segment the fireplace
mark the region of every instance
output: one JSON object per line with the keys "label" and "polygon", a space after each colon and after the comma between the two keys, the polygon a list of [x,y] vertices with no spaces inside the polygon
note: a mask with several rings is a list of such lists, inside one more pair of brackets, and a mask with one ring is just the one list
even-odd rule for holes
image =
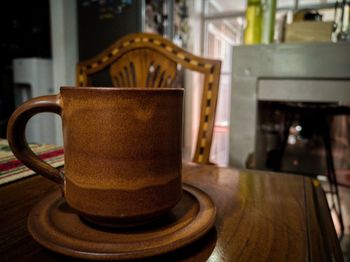
{"label": "fireplace", "polygon": [[[350,45],[346,43],[323,43],[321,44],[284,44],[241,46],[233,47],[233,63],[230,124],[230,165],[242,168],[253,162],[256,168],[266,168],[266,147],[274,147],[273,143],[278,143],[278,139],[273,133],[277,131],[270,127],[266,126],[266,119],[276,117],[278,122],[278,116],[272,115],[274,103],[286,102],[291,103],[303,102],[342,103],[350,102]],[[269,128],[271,133],[266,133]]]}

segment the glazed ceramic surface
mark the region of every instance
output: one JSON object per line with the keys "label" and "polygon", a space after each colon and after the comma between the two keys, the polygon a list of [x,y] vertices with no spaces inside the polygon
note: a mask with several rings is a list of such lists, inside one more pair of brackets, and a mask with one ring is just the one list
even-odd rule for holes
{"label": "glazed ceramic surface", "polygon": [[[29,101],[16,110],[9,123],[8,136],[9,142],[14,154],[28,166],[35,171],[60,184],[66,200],[70,207],[87,219],[105,225],[132,225],[146,222],[165,213],[177,204],[181,197],[181,145],[183,89],[105,88],[78,88],[62,87],[59,95],[40,97]],[[24,128],[27,121],[34,114],[47,111],[57,113],[62,116],[65,157],[65,170],[64,174],[38,159],[29,149],[24,139]]]}
{"label": "glazed ceramic surface", "polygon": [[140,258],[165,253],[183,246],[194,241],[203,235],[211,228],[215,221],[216,211],[214,204],[209,196],[198,188],[184,184],[184,192],[181,200],[167,215],[151,224],[127,230],[123,229],[107,230],[104,228],[91,226],[79,218],[79,217],[66,203],[64,199],[60,196],[59,192],[55,192],[47,196],[33,208],[29,216],[28,223],[28,228],[34,239],[47,248],[63,254],[84,259],[113,260]]}

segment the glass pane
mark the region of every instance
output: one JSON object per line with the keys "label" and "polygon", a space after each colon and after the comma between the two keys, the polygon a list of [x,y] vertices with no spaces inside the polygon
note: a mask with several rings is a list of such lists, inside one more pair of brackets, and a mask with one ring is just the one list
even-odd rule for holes
{"label": "glass pane", "polygon": [[220,81],[219,93],[214,130],[212,145],[211,150],[210,160],[220,166],[227,166],[229,158],[229,126],[230,110],[231,88],[231,74],[221,74]]}
{"label": "glass pane", "polygon": [[327,21],[331,22],[332,21],[340,21],[341,12],[339,8],[339,11],[338,11],[335,16],[335,10],[333,9],[323,9],[318,11],[322,16],[322,21],[326,22]]}
{"label": "glass pane", "polygon": [[244,29],[243,18],[237,17],[238,18],[212,20],[207,21],[205,25],[207,42],[205,47],[206,55],[210,57],[215,58],[222,60],[222,73],[231,72],[232,60],[231,62],[232,50],[232,46],[240,44],[243,42],[243,35]]}
{"label": "glass pane", "polygon": [[334,3],[337,1],[335,0],[299,0],[299,4],[300,6],[307,5],[314,5],[323,4],[330,3]]}
{"label": "glass pane", "polygon": [[[299,8],[304,6],[311,5],[315,5],[331,3],[335,3],[337,1],[335,0],[299,0]],[[295,0],[278,0],[277,3],[277,7],[294,7],[295,3]]]}
{"label": "glass pane", "polygon": [[230,73],[228,74],[221,74],[220,79],[220,83],[218,101],[216,112],[215,125],[226,126],[230,125],[229,124],[230,114],[230,110],[231,88],[231,75]]}
{"label": "glass pane", "polygon": [[220,82],[218,102],[216,112],[216,116],[214,129],[213,140],[211,150],[210,160],[220,166],[227,166],[229,158],[229,126],[230,110],[231,88],[231,74],[221,74],[220,78]]}
{"label": "glass pane", "polygon": [[225,166],[228,165],[229,148],[229,125],[230,111],[231,89],[232,56],[232,47],[243,43],[244,21],[244,17],[234,17],[232,18],[210,19],[205,22],[205,55],[213,58],[220,59],[222,62],[219,92],[216,113],[216,115],[211,153],[210,157],[211,161],[221,166]]}
{"label": "glass pane", "polygon": [[[206,0],[205,7],[205,13],[208,14],[215,14],[223,12],[230,12],[245,11],[247,3],[247,0]],[[315,5],[322,4],[333,3],[337,2],[337,0],[300,0],[298,1],[299,7],[310,5]],[[279,8],[286,7],[294,7],[295,3],[295,0],[277,0],[277,7],[281,7]],[[261,0],[262,4],[265,1]],[[342,1],[338,0],[340,2]]]}
{"label": "glass pane", "polygon": [[282,7],[293,7],[295,4],[295,0],[280,0],[278,1],[277,2],[277,8]]}
{"label": "glass pane", "polygon": [[217,125],[214,129],[214,134],[211,149],[210,161],[217,164],[219,166],[226,166],[228,165],[229,155],[229,127],[217,127]]}
{"label": "glass pane", "polygon": [[246,0],[207,0],[206,2],[206,6],[205,10],[206,14],[213,14],[222,12],[239,11],[244,11],[246,7]]}

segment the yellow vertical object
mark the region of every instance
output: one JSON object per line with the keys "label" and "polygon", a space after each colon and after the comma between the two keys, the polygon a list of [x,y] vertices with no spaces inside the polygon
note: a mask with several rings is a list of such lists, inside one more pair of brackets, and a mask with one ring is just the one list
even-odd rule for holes
{"label": "yellow vertical object", "polygon": [[262,8],[261,1],[259,0],[248,0],[248,3],[246,13],[246,28],[244,34],[244,43],[247,44],[257,44],[261,43],[262,19]]}

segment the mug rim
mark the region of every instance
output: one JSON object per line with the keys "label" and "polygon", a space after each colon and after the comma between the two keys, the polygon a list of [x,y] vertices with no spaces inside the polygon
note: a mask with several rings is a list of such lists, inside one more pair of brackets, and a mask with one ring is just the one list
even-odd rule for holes
{"label": "mug rim", "polygon": [[62,86],[61,85],[60,90],[75,90],[73,91],[82,90],[106,90],[113,91],[111,90],[130,91],[151,91],[155,92],[164,91],[184,91],[184,88],[160,88],[140,87],[112,87],[114,86],[108,87],[92,87],[84,86],[86,87],[70,86]]}

